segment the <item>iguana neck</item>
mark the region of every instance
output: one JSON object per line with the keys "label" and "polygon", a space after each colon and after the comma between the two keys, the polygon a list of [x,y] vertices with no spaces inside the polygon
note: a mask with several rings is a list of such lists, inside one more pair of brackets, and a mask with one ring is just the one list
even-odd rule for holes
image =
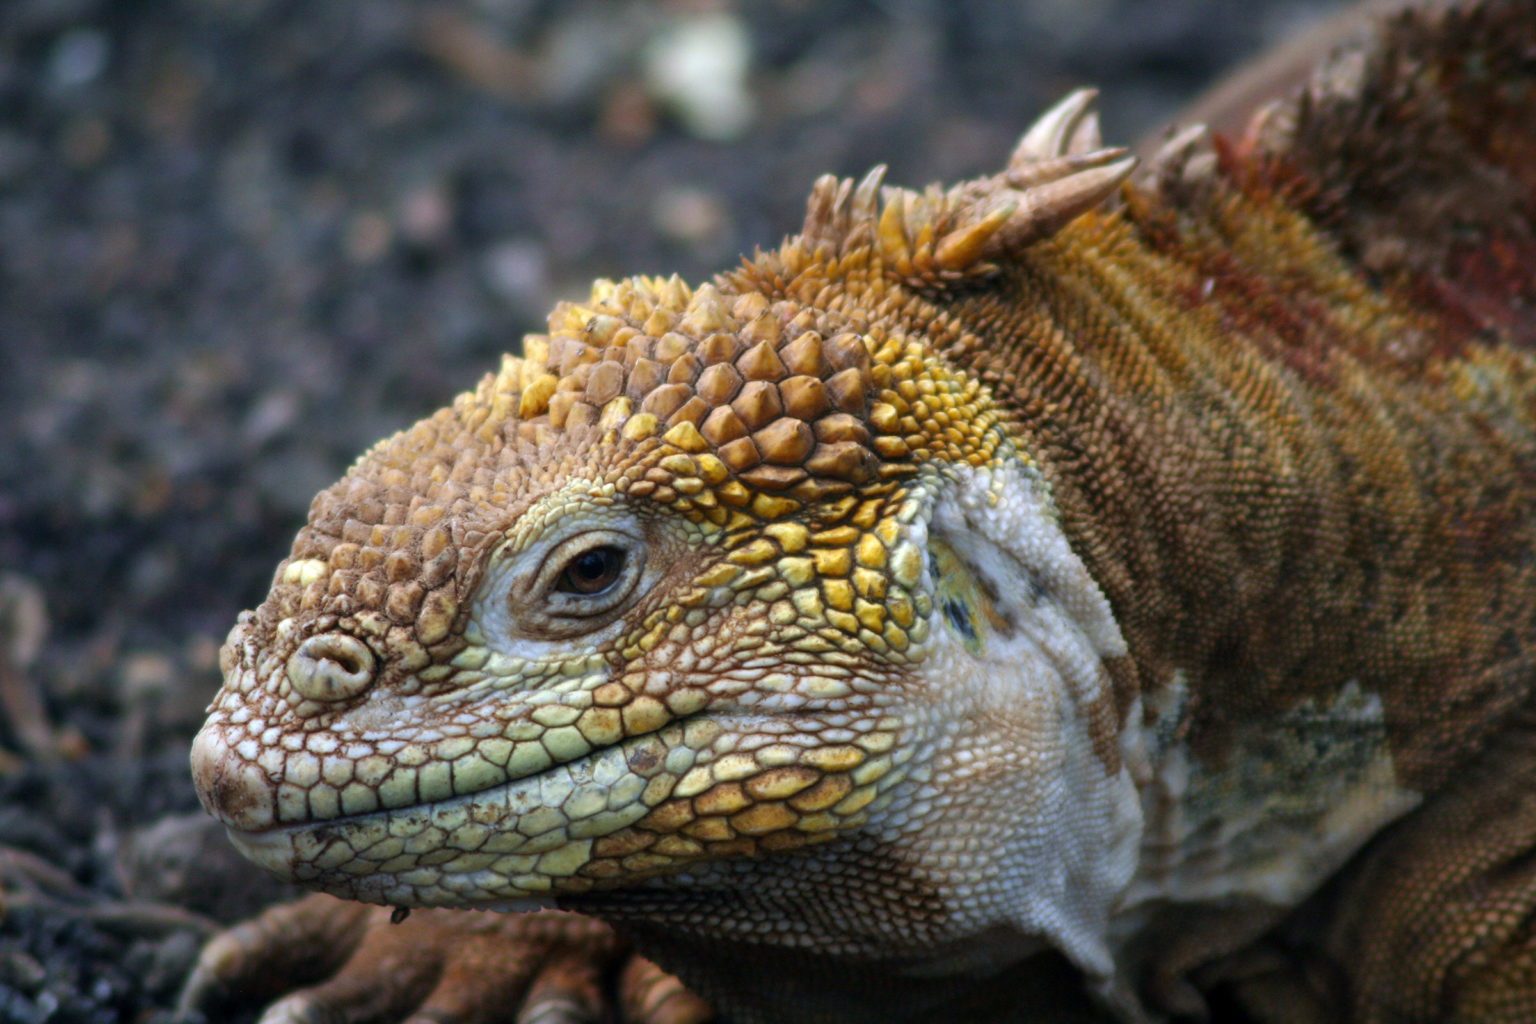
{"label": "iguana neck", "polygon": [[1284,194],[1254,179],[1248,188],[1222,183],[1181,208],[1136,194],[1121,217],[1086,217],[1006,270],[992,288],[954,301],[947,312],[967,328],[946,354],[982,378],[1011,411],[1051,484],[1064,527],[1113,605],[1135,665],[1126,683],[1154,696],[1180,674],[1192,696],[1188,738],[1195,751],[1218,758],[1238,723],[1260,723],[1311,699],[1327,703],[1350,681],[1382,699],[1400,773],[1411,783],[1428,783],[1459,761],[1519,693],[1512,679],[1534,648],[1531,587],[1514,567],[1536,562],[1536,409],[1517,398],[1536,382],[1536,362],[1496,338],[1473,338],[1461,323],[1377,289]]}

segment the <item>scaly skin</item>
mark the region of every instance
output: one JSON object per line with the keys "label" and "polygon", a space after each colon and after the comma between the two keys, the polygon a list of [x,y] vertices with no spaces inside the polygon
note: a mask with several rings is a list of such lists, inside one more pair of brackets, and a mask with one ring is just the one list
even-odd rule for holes
{"label": "scaly skin", "polygon": [[1468,14],[1404,17],[1316,80],[1300,105],[1267,114],[1239,144],[1176,139],[1137,182],[1119,151],[1100,149],[1084,96],[1071,97],[1029,132],[1002,174],[923,194],[822,179],[800,234],[696,290],[675,279],[601,283],[453,406],[375,447],[316,502],[267,600],[237,624],[224,651],[225,684],[193,751],[198,791],[250,857],[329,894],[392,906],[519,908],[553,902],[607,920],[736,1021],[1084,1018],[1098,1012],[1134,1021],[1235,1006],[1260,1019],[1525,1021],[1536,997],[1532,688],[1536,678],[1536,249],[1536,11],[1507,2]]}

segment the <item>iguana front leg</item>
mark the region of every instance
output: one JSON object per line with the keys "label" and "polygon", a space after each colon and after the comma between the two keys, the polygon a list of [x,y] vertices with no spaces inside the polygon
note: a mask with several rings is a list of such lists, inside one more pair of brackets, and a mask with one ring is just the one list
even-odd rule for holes
{"label": "iguana front leg", "polygon": [[1225,990],[1254,1020],[1276,1024],[1324,1024],[1341,1019],[1362,1024],[1427,1021],[1455,1024],[1527,1021],[1536,1013],[1536,762],[1536,712],[1525,712],[1435,799],[1379,836],[1346,871],[1301,908],[1258,950],[1232,959],[1207,979]]}
{"label": "iguana front leg", "polygon": [[418,910],[401,922],[391,910],[315,894],[296,903],[280,905],[216,938],[205,947],[181,995],[181,1010],[214,1014],[271,1002],[262,1024],[323,1021],[332,1024],[392,1021],[474,1024],[511,1020],[543,1023],[610,1020],[624,1024],[698,1024],[711,1018],[710,1008],[672,977],[634,953],[607,925],[583,916],[552,911],[509,916],[446,910]]}

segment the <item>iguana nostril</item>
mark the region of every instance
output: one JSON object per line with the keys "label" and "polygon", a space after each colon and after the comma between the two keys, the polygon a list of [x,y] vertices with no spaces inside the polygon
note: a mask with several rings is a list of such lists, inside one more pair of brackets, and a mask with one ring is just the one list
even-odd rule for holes
{"label": "iguana nostril", "polygon": [[288,659],[286,669],[288,680],[301,696],[315,701],[332,702],[346,699],[361,693],[372,681],[375,658],[368,646],[354,637],[340,633],[325,633],[306,639]]}

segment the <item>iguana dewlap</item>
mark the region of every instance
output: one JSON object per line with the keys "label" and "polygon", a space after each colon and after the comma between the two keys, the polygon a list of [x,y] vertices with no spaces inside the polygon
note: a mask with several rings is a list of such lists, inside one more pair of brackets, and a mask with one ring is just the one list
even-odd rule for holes
{"label": "iguana dewlap", "polygon": [[735,1021],[942,1020],[1099,1012],[1134,1022],[1213,1010],[1276,1020],[1536,1021],[1536,6],[1508,1],[1465,13],[1401,17],[1234,143],[1179,136],[1142,172],[1101,144],[1081,93],[1032,127],[1001,174],[921,192],[822,178],[799,234],[696,289],[674,278],[602,282],[452,406],[373,448],[315,502],[263,605],[241,617],[223,652],[224,684],[192,753],[199,794],[250,858],[313,889],[391,907],[572,908],[607,921]]}

